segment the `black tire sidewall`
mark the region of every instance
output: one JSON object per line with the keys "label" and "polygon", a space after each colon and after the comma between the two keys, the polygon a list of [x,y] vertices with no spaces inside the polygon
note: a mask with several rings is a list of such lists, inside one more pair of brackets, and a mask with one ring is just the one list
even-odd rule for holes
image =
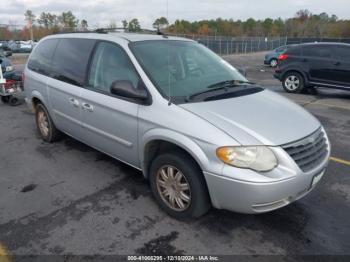
{"label": "black tire sidewall", "polygon": [[[288,73],[284,76],[282,81],[282,85],[285,91],[289,93],[298,93],[302,92],[305,86],[304,83],[304,79],[302,75],[300,73],[296,72],[291,72],[289,73]],[[300,84],[298,88],[294,90],[291,90],[287,88],[285,82],[288,77],[293,75],[296,76],[299,80]]]}
{"label": "black tire sidewall", "polygon": [[[177,219],[182,219],[189,218],[198,217],[204,214],[209,210],[210,206],[210,200],[206,184],[204,179],[204,175],[198,166],[194,161],[184,154],[176,151],[164,154],[157,156],[152,163],[150,169],[149,178],[152,192],[154,197],[163,210],[171,216]],[[185,177],[190,186],[191,194],[191,204],[186,210],[182,211],[176,211],[167,206],[159,194],[156,183],[157,172],[161,167],[166,165],[171,165],[175,167],[180,170]]]}
{"label": "black tire sidewall", "polygon": [[19,101],[20,100],[16,97],[11,97],[9,101],[9,104],[12,106],[14,106],[18,105]]}
{"label": "black tire sidewall", "polygon": [[1,100],[4,104],[8,104],[10,100],[10,96],[1,96]]}

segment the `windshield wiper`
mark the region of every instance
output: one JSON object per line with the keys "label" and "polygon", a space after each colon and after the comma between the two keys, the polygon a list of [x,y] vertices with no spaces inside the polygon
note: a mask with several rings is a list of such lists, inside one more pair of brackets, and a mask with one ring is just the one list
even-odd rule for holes
{"label": "windshield wiper", "polygon": [[224,90],[226,93],[228,90],[228,88],[247,85],[252,85],[256,84],[248,81],[230,80],[226,80],[228,81],[224,81],[213,84],[208,86],[207,88],[208,90],[198,92],[187,96],[185,99],[188,102],[194,99],[194,97],[204,94],[220,90]]}
{"label": "windshield wiper", "polygon": [[225,87],[229,88],[230,87],[234,87],[247,84],[251,84],[249,85],[255,84],[255,83],[247,81],[235,80],[225,80],[227,81],[223,81],[210,85],[207,87],[208,89],[218,87]]}

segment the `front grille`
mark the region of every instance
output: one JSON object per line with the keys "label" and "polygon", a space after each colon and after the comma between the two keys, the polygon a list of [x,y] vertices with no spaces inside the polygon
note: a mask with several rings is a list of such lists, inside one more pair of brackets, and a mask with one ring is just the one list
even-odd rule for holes
{"label": "front grille", "polygon": [[301,140],[282,146],[283,149],[290,155],[300,168],[303,172],[307,172],[318,166],[318,165],[324,161],[327,156],[328,152],[328,147],[325,135],[323,131],[320,129],[315,132],[309,136]]}

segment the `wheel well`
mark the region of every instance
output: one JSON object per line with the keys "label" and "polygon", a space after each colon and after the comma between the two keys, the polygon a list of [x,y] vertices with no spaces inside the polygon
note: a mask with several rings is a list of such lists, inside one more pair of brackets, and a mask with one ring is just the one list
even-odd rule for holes
{"label": "wheel well", "polygon": [[194,157],[187,151],[181,147],[173,143],[163,140],[154,140],[147,143],[144,149],[144,157],[143,161],[144,173],[145,177],[147,178],[149,174],[149,170],[152,162],[156,157],[157,156],[163,153],[173,151],[181,152],[186,155],[193,160],[193,161],[198,167],[201,170],[200,166]]}
{"label": "wheel well", "polygon": [[32,99],[32,103],[34,107],[34,110],[38,104],[41,103],[42,103],[41,100],[35,97]]}

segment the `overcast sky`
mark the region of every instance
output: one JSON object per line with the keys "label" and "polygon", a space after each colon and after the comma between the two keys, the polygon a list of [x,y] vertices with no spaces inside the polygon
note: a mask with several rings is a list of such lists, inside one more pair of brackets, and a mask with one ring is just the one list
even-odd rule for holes
{"label": "overcast sky", "polygon": [[[78,19],[87,19],[90,26],[102,27],[108,25],[112,19],[120,26],[123,19],[138,18],[143,28],[150,28],[154,20],[161,16],[167,16],[167,0],[82,0],[78,1],[70,0],[1,0],[0,9],[0,23],[9,23],[10,19],[12,23],[24,24],[24,15],[25,10],[30,9],[37,15],[43,12],[59,13],[70,10],[76,15]],[[204,19],[227,18],[240,19],[244,20],[250,17],[257,19],[263,19],[267,17],[277,18],[278,17],[286,18],[294,16],[297,10],[304,9],[308,9],[313,13],[327,12],[329,14],[334,14],[341,18],[350,18],[350,0],[168,0],[169,5],[168,9],[169,11],[168,16],[171,23],[178,19],[184,19],[192,21]]]}

